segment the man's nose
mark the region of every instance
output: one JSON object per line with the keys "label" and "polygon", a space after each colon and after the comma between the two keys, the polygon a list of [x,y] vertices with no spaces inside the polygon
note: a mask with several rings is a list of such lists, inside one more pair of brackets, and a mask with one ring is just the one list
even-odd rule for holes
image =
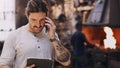
{"label": "man's nose", "polygon": [[39,21],[38,21],[36,25],[38,27],[42,26],[41,25]]}

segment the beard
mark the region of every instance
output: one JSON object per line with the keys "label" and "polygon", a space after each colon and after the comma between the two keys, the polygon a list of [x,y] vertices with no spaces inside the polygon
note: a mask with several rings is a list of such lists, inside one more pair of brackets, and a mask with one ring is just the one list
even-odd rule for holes
{"label": "beard", "polygon": [[42,26],[40,27],[34,26],[30,26],[30,31],[34,33],[40,33],[42,31],[43,27]]}

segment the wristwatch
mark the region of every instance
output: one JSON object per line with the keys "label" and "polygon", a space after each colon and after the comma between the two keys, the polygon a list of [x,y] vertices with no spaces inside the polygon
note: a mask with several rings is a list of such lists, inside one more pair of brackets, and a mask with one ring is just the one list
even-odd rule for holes
{"label": "wristwatch", "polygon": [[52,42],[57,41],[57,39],[55,38],[49,40]]}

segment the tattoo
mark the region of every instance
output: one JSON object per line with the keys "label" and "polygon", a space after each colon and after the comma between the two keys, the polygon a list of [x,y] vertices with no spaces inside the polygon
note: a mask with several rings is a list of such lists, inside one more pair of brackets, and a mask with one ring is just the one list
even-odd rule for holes
{"label": "tattoo", "polygon": [[69,59],[70,55],[68,51],[67,52],[66,48],[63,47],[59,41],[57,46],[56,44],[56,48],[57,52],[56,51],[57,55],[57,60],[61,61],[62,62],[67,62]]}
{"label": "tattoo", "polygon": [[59,51],[63,51],[64,49],[62,47],[58,46],[55,48]]}
{"label": "tattoo", "polygon": [[61,53],[58,57],[57,55],[57,60],[61,61],[62,62],[67,62],[69,59],[69,53],[65,52],[66,53]]}

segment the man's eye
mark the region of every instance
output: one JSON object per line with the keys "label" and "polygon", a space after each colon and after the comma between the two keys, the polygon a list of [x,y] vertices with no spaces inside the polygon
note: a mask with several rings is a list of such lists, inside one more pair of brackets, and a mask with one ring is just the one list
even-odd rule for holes
{"label": "man's eye", "polygon": [[44,23],[46,21],[42,20],[41,22]]}
{"label": "man's eye", "polygon": [[36,21],[36,19],[32,19],[32,21]]}
{"label": "man's eye", "polygon": [[41,20],[40,23],[44,23],[45,21],[46,20]]}

